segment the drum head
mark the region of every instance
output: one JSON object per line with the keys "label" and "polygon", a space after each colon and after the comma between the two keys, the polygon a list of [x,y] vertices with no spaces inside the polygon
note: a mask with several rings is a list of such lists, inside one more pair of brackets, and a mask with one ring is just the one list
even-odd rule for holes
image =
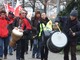
{"label": "drum head", "polygon": [[54,45],[57,47],[61,47],[60,48],[65,46],[67,43],[67,38],[65,34],[61,32],[54,32],[51,37],[51,41],[53,44]]}
{"label": "drum head", "polygon": [[12,33],[18,36],[23,36],[23,32],[20,32],[18,28],[18,30],[14,29],[13,28]]}

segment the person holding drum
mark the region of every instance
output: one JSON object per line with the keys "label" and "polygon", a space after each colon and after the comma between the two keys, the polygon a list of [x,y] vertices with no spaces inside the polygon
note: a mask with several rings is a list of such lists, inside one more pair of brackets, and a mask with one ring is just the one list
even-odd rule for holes
{"label": "person holding drum", "polygon": [[8,25],[8,21],[6,19],[6,12],[2,10],[1,12],[0,10],[0,60],[2,60],[3,58],[3,53],[4,55],[4,59],[8,59],[7,58],[7,57],[8,49],[7,51],[9,40],[8,34],[9,32],[7,27]]}
{"label": "person holding drum", "polygon": [[78,20],[78,11],[76,10],[72,10],[70,14],[70,17],[58,17],[58,19],[56,19],[55,23],[58,27],[59,22],[61,22],[62,29],[62,33],[63,31],[66,35],[68,39],[68,43],[67,44],[64,48],[64,60],[69,60],[69,51],[71,47],[71,60],[77,60],[76,55],[76,51],[77,39],[80,34],[80,22]]}
{"label": "person holding drum", "polygon": [[38,37],[39,39],[40,45],[41,51],[40,49],[41,53],[41,60],[48,60],[48,54],[47,41],[50,35],[50,31],[51,32],[53,28],[52,29],[53,25],[52,27],[52,21],[48,19],[45,13],[42,13],[41,16],[41,21],[39,25],[38,23],[38,27],[39,31],[38,29],[39,33]]}
{"label": "person holding drum", "polygon": [[[13,25],[15,29],[17,29],[17,30],[20,29],[20,32],[23,32],[23,36],[16,42],[16,59],[19,60],[24,60],[25,47],[25,42],[26,38],[29,33],[29,32],[32,28],[28,20],[27,21],[25,17],[26,13],[25,10],[21,10],[19,16],[20,17],[15,18]],[[16,31],[16,33],[17,33],[17,32]],[[12,38],[13,38],[13,37],[12,36]],[[15,28],[15,27],[16,27],[16,28]]]}

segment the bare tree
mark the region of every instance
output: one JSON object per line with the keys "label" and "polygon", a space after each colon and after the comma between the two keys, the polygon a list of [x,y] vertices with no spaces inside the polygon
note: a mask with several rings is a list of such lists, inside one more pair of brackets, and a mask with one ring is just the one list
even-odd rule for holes
{"label": "bare tree", "polygon": [[39,0],[44,6],[44,12],[46,13],[47,6],[47,2],[50,0]]}

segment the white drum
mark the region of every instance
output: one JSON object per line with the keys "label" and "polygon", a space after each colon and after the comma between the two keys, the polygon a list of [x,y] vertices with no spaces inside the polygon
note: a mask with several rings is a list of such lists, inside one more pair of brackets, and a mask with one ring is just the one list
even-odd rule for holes
{"label": "white drum", "polygon": [[20,32],[20,29],[14,29],[13,28],[12,33],[18,36],[23,36],[23,32]]}
{"label": "white drum", "polygon": [[54,32],[49,39],[48,38],[47,45],[48,49],[52,52],[58,53],[59,52],[66,46],[67,42],[68,42],[67,37],[63,32],[61,32],[57,31],[59,32]]}
{"label": "white drum", "polygon": [[23,35],[23,31],[20,31],[20,29],[15,29],[15,27],[12,31],[11,37],[13,38],[11,39],[9,45],[12,47],[14,47],[17,41],[20,40]]}
{"label": "white drum", "polygon": [[61,32],[54,32],[56,33],[52,34],[51,38],[51,42],[57,47],[64,47],[67,43],[67,38],[65,34]]}

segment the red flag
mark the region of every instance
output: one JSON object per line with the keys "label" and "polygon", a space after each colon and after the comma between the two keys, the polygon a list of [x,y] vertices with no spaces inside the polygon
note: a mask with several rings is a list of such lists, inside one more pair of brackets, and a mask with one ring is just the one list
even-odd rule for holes
{"label": "red flag", "polygon": [[14,10],[14,14],[15,16],[19,16],[19,13],[21,9],[22,11],[22,7],[19,0],[17,0],[17,2],[16,6]]}
{"label": "red flag", "polygon": [[14,8],[11,6],[9,5],[11,4],[5,4],[4,2],[4,6],[7,13],[10,12],[8,11],[14,12]]}
{"label": "red flag", "polygon": [[22,11],[22,7],[20,5],[18,6],[17,6],[14,12],[15,16],[19,16],[19,13],[21,9]]}
{"label": "red flag", "polygon": [[14,12],[14,8],[12,6],[11,7],[9,3],[8,6],[8,11]]}

